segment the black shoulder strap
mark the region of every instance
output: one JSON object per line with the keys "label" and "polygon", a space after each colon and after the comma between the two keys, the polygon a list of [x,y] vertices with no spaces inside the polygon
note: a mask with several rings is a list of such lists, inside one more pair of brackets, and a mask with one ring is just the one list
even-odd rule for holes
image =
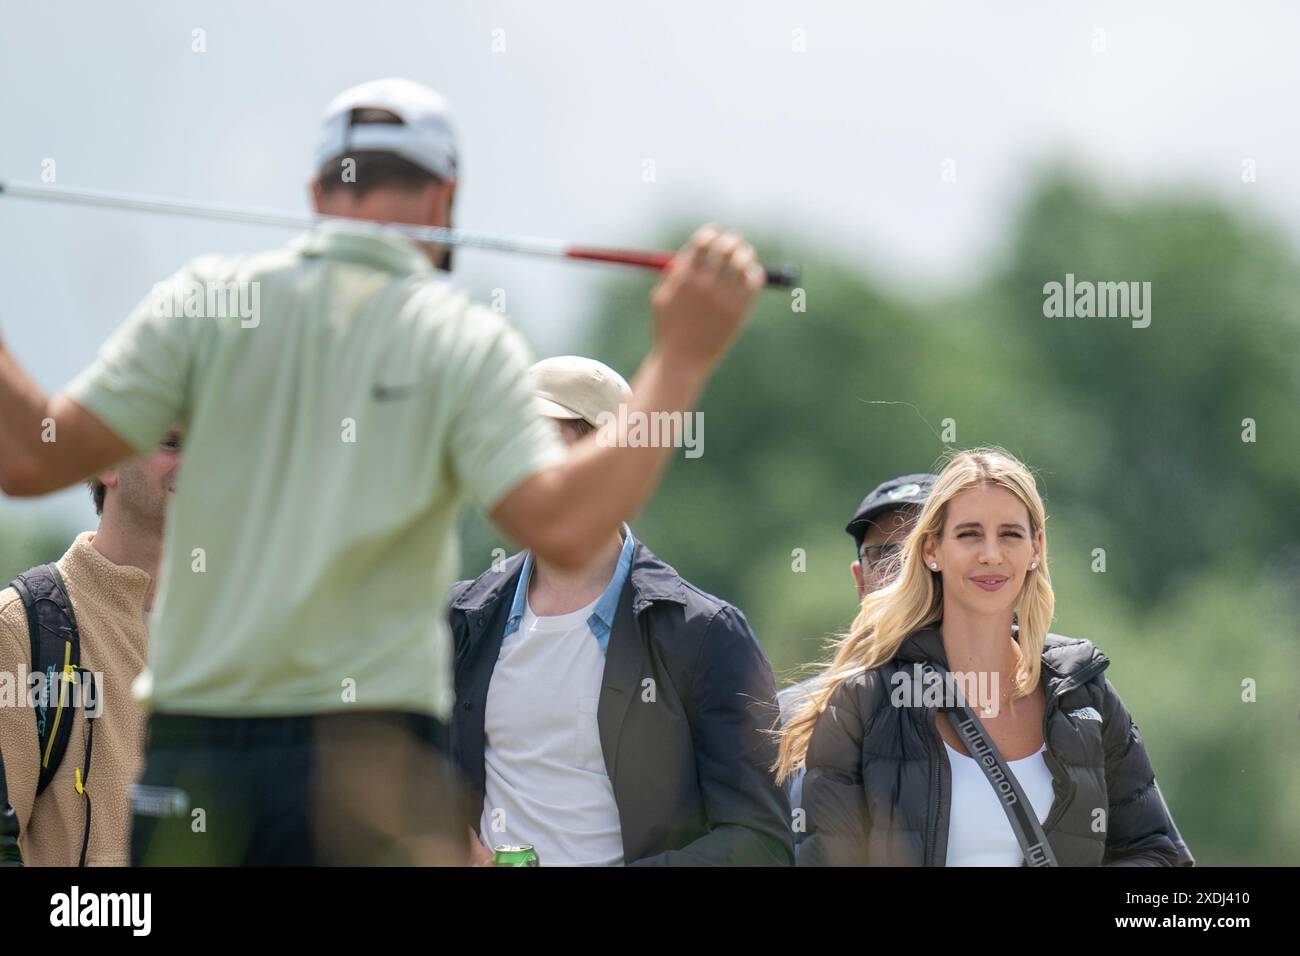
{"label": "black shoulder strap", "polygon": [[0,755],[0,867],[22,866],[23,862],[18,843],[20,831],[16,813],[9,803],[2,755]]}
{"label": "black shoulder strap", "polygon": [[[970,753],[984,772],[998,796],[1022,851],[1026,865],[1036,867],[1054,867],[1059,865],[1049,842],[1026,795],[998,749],[985,732],[975,712],[965,700],[956,681],[951,685],[956,695],[956,705],[944,712]],[[941,669],[927,662],[923,667],[924,671],[938,673]]]}
{"label": "black shoulder strap", "polygon": [[56,565],[48,564],[33,568],[19,575],[11,584],[26,608],[31,646],[32,675],[40,674],[44,692],[37,697],[36,716],[41,761],[36,794],[43,793],[59,767],[72,733],[75,708],[71,703],[71,684],[79,670],[79,634],[71,602],[63,579]]}

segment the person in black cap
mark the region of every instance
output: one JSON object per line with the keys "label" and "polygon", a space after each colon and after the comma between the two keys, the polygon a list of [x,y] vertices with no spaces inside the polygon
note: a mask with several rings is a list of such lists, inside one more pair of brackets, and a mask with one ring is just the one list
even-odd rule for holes
{"label": "person in black cap", "polygon": [[[851,566],[859,600],[884,585],[897,568],[903,540],[912,529],[936,479],[935,474],[915,473],[894,478],[880,484],[863,499],[845,530],[854,539],[856,556]],[[783,726],[789,714],[816,686],[817,676],[784,688],[778,695],[780,721]],[[787,779],[787,790],[794,815],[796,848],[802,837],[801,810],[803,771],[798,770]]]}
{"label": "person in black cap", "polygon": [[918,473],[894,478],[879,485],[864,498],[845,530],[855,541],[857,558],[850,566],[857,588],[859,600],[884,584],[896,567],[902,541],[911,530],[935,480],[934,474]]}

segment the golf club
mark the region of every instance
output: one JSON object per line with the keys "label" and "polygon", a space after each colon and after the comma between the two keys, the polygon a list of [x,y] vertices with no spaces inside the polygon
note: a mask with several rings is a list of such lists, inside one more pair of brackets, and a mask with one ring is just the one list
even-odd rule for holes
{"label": "golf club", "polygon": [[[239,223],[302,229],[327,221],[359,221],[340,217],[299,214],[276,210],[148,196],[111,191],[0,181],[0,196],[188,217]],[[415,240],[453,246],[478,248],[501,252],[620,264],[662,271],[673,260],[674,252],[631,250],[572,245],[558,240],[506,236],[450,228],[376,222]],[[800,271],[796,265],[764,267],[767,286],[791,288],[798,282]]]}

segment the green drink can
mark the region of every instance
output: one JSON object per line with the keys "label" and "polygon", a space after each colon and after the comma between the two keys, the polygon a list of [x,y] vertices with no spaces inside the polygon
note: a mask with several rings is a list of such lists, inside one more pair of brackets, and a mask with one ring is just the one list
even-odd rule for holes
{"label": "green drink can", "polygon": [[540,866],[538,854],[532,844],[508,845],[495,845],[492,865],[498,867],[536,867]]}

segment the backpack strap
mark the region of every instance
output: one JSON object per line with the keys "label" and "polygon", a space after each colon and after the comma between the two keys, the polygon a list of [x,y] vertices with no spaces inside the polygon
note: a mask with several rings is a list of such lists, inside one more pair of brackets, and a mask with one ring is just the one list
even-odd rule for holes
{"label": "backpack strap", "polygon": [[78,673],[82,694],[82,703],[87,729],[82,766],[76,769],[74,779],[77,792],[83,799],[85,809],[83,834],[78,866],[85,867],[91,828],[91,804],[90,771],[93,746],[93,730],[100,711],[99,695],[101,691],[93,673],[83,668],[79,668]]}
{"label": "backpack strap", "polygon": [[20,829],[16,813],[8,801],[7,784],[4,770],[3,755],[0,755],[0,867],[19,867],[23,865],[22,857],[18,844]]}
{"label": "backpack strap", "polygon": [[[998,797],[1022,851],[1026,865],[1036,867],[1055,867],[1059,865],[1053,850],[1033,809],[1021,786],[993,741],[986,733],[973,708],[965,701],[957,682],[951,682],[957,701],[955,706],[945,710],[946,716],[988,779]],[[938,673],[943,669],[926,662],[922,667],[925,673]]]}
{"label": "backpack strap", "polygon": [[73,726],[72,685],[77,681],[79,669],[79,632],[65,583],[56,565],[47,563],[20,574],[11,584],[26,608],[31,647],[32,675],[41,674],[45,692],[38,696],[35,709],[39,744],[40,767],[36,795],[44,791],[58,770],[71,737]]}

